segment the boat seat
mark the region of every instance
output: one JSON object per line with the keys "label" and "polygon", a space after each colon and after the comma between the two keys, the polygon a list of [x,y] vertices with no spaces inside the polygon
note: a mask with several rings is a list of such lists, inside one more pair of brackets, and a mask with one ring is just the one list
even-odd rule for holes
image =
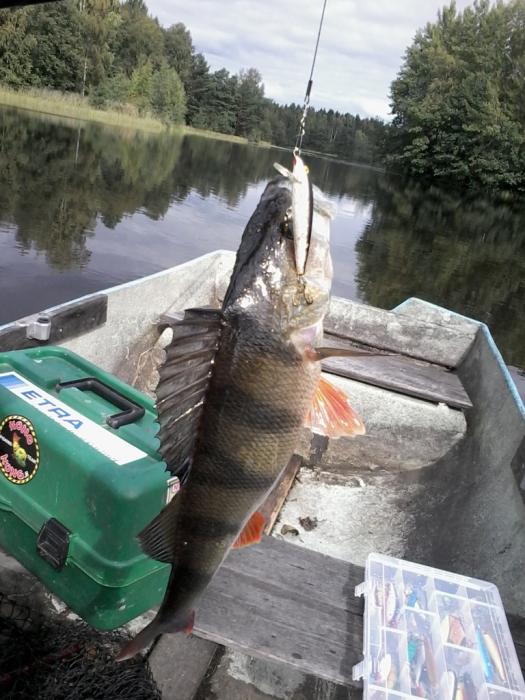
{"label": "boat seat", "polygon": [[[248,655],[280,663],[326,680],[357,688],[362,684],[352,680],[352,666],[362,661],[363,633],[363,601],[354,595],[355,586],[364,581],[364,567],[273,537],[264,537],[259,545],[231,552],[204,594],[196,617],[193,635],[209,642],[205,644],[188,647],[183,635],[168,635],[160,638],[150,655],[149,660],[156,678],[161,678],[168,671],[173,677],[173,668],[180,668],[186,654],[191,654],[193,669],[199,652],[204,658],[195,686],[200,682],[211,659],[209,640]],[[525,669],[525,627],[523,618],[507,614],[521,668]],[[190,693],[177,698],[194,698]]]}
{"label": "boat seat", "polygon": [[[329,358],[323,362],[323,371],[399,393],[435,403],[443,403],[454,409],[472,409],[472,403],[456,371],[442,366],[400,354],[380,354],[375,356],[350,358],[342,357]],[[358,344],[348,338],[325,332],[325,343],[328,346],[360,349]],[[367,346],[366,350],[373,352],[374,348]]]}
{"label": "boat seat", "polygon": [[[376,356],[348,358],[343,357],[331,358],[323,361],[323,370],[326,372],[437,404],[443,403],[452,408],[461,410],[472,408],[472,403],[456,371],[441,365],[431,363],[402,354],[387,354],[383,353]],[[338,332],[331,332],[329,327],[325,334],[325,344],[329,346],[360,349],[373,352],[377,349],[372,346],[363,346]],[[158,326],[160,331],[182,319],[184,312],[172,311],[161,316]]]}

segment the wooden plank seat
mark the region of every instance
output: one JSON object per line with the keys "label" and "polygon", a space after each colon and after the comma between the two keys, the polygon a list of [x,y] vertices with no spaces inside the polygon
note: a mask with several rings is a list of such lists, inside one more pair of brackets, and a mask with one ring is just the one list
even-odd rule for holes
{"label": "wooden plank seat", "polygon": [[[352,667],[362,660],[363,630],[363,601],[353,595],[355,586],[364,580],[364,568],[273,537],[265,537],[259,545],[231,552],[204,595],[196,617],[194,635],[252,656],[278,662],[324,679],[349,686],[358,686],[352,679]],[[522,617],[509,616],[509,624],[515,643],[521,668],[525,670],[525,622]],[[152,659],[165,657],[174,637],[161,637],[152,653]],[[170,656],[169,664],[174,665],[178,661]]]}
{"label": "wooden plank seat", "polygon": [[[396,392],[435,403],[446,403],[450,408],[465,409],[472,408],[472,403],[456,372],[441,366],[400,354],[381,354],[376,356],[347,358],[343,357],[334,357],[323,361],[323,369],[327,372]],[[325,336],[325,345],[334,347],[359,348],[357,344],[349,339],[327,332]],[[373,353],[375,348],[366,347]]]}

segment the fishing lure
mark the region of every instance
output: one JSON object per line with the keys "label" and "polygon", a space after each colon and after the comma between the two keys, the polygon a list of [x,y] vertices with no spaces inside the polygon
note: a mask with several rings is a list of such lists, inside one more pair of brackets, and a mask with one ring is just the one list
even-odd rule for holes
{"label": "fishing lure", "polygon": [[425,637],[423,642],[424,648],[424,654],[426,674],[429,682],[433,689],[438,686],[439,680],[437,670],[436,661],[434,656],[430,639],[427,637]]}
{"label": "fishing lure", "polygon": [[391,655],[387,653],[380,659],[377,665],[377,670],[376,674],[377,676],[377,680],[383,683],[387,681],[392,668],[392,659]]}
{"label": "fishing lure", "polygon": [[454,700],[466,700],[465,695],[465,689],[464,687],[463,680],[460,680],[457,684],[454,696]]}
{"label": "fishing lure", "polygon": [[444,642],[448,642],[457,646],[466,646],[466,634],[460,617],[455,615],[449,614],[441,621],[441,635]]}
{"label": "fishing lure", "polygon": [[423,684],[417,684],[413,689],[413,694],[417,696],[423,698],[427,697],[428,694]]}
{"label": "fishing lure", "polygon": [[449,615],[446,615],[441,621],[440,626],[441,636],[444,643],[446,643],[449,641],[450,623]]}
{"label": "fishing lure", "polygon": [[416,589],[417,601],[417,606],[424,610],[428,610],[427,598],[426,594],[423,588],[419,587]]}
{"label": "fishing lure", "polygon": [[464,693],[463,696],[464,700],[477,700],[477,695],[474,683],[470,674],[466,672],[462,677]]}
{"label": "fishing lure", "polygon": [[396,689],[398,681],[398,672],[397,665],[393,659],[391,659],[391,668],[387,676],[386,682],[387,688],[392,689]]}
{"label": "fishing lure", "polygon": [[406,599],[406,605],[410,607],[415,607],[418,601],[418,598],[416,589],[412,588],[408,591]]}
{"label": "fishing lure", "polygon": [[456,700],[456,695],[458,687],[456,674],[451,669],[445,673],[445,677],[447,682],[448,690],[447,700]]}
{"label": "fishing lure", "polygon": [[381,582],[377,582],[374,586],[374,601],[376,606],[382,608],[383,604],[384,593],[383,586]]}
{"label": "fishing lure", "polygon": [[413,686],[418,686],[420,683],[421,676],[425,662],[425,657],[424,644],[422,639],[416,638],[415,640],[415,652],[413,653],[412,660],[410,664],[410,674]]}
{"label": "fishing lure", "polygon": [[476,631],[476,638],[481,658],[484,675],[488,682],[492,682],[494,678],[494,671],[489,652],[486,645],[483,635],[479,626],[477,626]]}
{"label": "fishing lure", "polygon": [[427,597],[424,589],[421,583],[416,583],[408,586],[405,592],[406,601],[406,605],[415,609],[419,609],[426,610],[428,609],[427,601]]}
{"label": "fishing lure", "polygon": [[407,648],[408,660],[409,664],[412,664],[416,654],[418,647],[418,642],[417,638],[410,636],[407,643]]}
{"label": "fishing lure", "polygon": [[392,624],[395,620],[398,607],[396,590],[394,585],[392,582],[388,582],[385,589],[384,604],[385,614],[385,618],[387,625]]}
{"label": "fishing lure", "polygon": [[483,633],[482,637],[485,643],[485,646],[488,652],[493,665],[495,668],[498,675],[502,681],[505,681],[505,677],[504,668],[501,656],[497,644],[493,638],[489,633]]}

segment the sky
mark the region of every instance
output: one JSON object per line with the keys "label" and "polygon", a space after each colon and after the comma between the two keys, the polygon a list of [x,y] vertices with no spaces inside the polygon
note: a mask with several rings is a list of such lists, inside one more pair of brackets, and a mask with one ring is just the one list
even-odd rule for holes
{"label": "sky", "polygon": [[[213,71],[224,67],[234,74],[243,68],[256,67],[262,74],[265,86],[265,94],[280,103],[302,103],[311,65],[323,0],[163,0],[146,0],[150,12],[165,26],[182,21],[190,30],[197,50],[203,52]],[[405,49],[412,41],[417,30],[436,18],[438,10],[446,3],[442,0],[328,0],[314,78],[311,102],[315,107],[328,107],[355,114],[390,119],[389,88],[401,65]],[[472,3],[468,0],[456,0],[459,11]]]}

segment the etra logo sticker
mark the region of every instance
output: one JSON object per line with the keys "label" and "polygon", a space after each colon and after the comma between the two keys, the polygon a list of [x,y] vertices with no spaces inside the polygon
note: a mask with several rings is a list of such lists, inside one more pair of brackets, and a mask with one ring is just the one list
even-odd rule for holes
{"label": "etra logo sticker", "polygon": [[13,415],[5,417],[0,424],[0,470],[10,482],[20,485],[27,483],[34,477],[38,469],[40,457],[38,441],[32,424],[26,417]]}

